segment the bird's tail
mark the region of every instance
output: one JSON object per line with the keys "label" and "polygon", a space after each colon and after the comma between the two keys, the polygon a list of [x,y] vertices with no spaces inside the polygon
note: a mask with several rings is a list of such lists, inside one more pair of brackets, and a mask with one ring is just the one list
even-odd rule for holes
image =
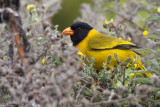
{"label": "bird's tail", "polygon": [[[140,61],[139,61],[137,65],[136,67],[135,65],[135,69],[142,70],[147,70]],[[144,77],[151,78],[152,76],[152,74],[150,73],[146,73],[142,74],[138,74],[139,76]]]}

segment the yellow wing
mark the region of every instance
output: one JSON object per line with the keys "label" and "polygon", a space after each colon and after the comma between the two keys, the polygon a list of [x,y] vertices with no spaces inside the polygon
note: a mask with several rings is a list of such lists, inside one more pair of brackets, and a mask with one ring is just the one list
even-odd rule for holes
{"label": "yellow wing", "polygon": [[92,36],[88,42],[88,47],[92,50],[101,50],[116,49],[129,49],[133,47],[138,48],[136,45],[128,41],[127,41],[114,37],[104,34],[100,33],[98,34],[96,34]]}

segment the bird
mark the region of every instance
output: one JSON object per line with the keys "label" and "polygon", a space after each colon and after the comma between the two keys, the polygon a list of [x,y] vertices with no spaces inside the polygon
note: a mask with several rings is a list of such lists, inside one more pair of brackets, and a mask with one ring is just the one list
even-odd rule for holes
{"label": "bird", "polygon": [[[136,52],[132,49],[135,48],[139,48],[135,44],[125,40],[120,39],[122,38],[117,38],[109,35],[98,32],[98,31],[88,24],[84,22],[75,22],[70,26],[63,30],[62,33],[64,35],[70,35],[71,40],[73,44],[82,54],[87,56],[88,60],[91,60],[91,58],[94,58],[94,63],[93,68],[98,71],[103,69],[103,64],[110,55],[112,59],[111,59],[110,63],[107,64],[107,69],[111,70],[115,68],[118,64],[114,55],[116,53],[118,57],[120,62],[122,62],[126,60],[127,58],[131,58],[133,60],[131,61],[137,64],[136,69],[141,70],[146,70],[146,69],[143,65],[140,58],[139,53]],[[152,74],[150,73],[147,73],[143,74],[143,77],[147,77],[148,78],[152,77]],[[85,63],[87,63],[86,61]]]}

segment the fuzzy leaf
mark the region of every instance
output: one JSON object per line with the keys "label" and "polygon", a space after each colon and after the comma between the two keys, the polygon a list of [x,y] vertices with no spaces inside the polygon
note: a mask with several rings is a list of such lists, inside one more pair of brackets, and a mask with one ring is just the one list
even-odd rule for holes
{"label": "fuzzy leaf", "polygon": [[106,64],[109,64],[111,62],[112,58],[112,56],[110,55],[107,57]]}
{"label": "fuzzy leaf", "polygon": [[154,65],[159,66],[159,64],[157,60],[156,59],[152,59],[151,61]]}
{"label": "fuzzy leaf", "polygon": [[145,20],[148,21],[160,20],[160,17],[158,16],[152,16],[148,18]]}
{"label": "fuzzy leaf", "polygon": [[128,58],[124,61],[123,61],[121,65],[124,66],[125,66],[132,61],[132,58]]}
{"label": "fuzzy leaf", "polygon": [[139,74],[151,73],[155,73],[155,71],[145,70],[140,70],[136,71],[129,72],[131,73],[138,74],[141,73]]}
{"label": "fuzzy leaf", "polygon": [[125,78],[127,78],[133,70],[130,68],[128,68],[125,72]]}
{"label": "fuzzy leaf", "polygon": [[122,84],[119,80],[118,82],[117,80],[116,87],[120,87]]}
{"label": "fuzzy leaf", "polygon": [[114,53],[114,56],[118,64],[120,62],[119,58],[117,54],[118,53]]}
{"label": "fuzzy leaf", "polygon": [[131,80],[138,83],[143,83],[152,84],[152,82],[151,78],[135,78]]}
{"label": "fuzzy leaf", "polygon": [[152,39],[160,39],[160,37],[157,36],[157,35],[151,34],[153,35],[148,35],[144,37],[146,38],[149,39],[147,38]]}

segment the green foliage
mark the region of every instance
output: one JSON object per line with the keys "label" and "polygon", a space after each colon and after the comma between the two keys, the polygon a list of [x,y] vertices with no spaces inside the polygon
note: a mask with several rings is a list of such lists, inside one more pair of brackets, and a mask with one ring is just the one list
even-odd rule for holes
{"label": "green foliage", "polygon": [[160,17],[158,16],[152,16],[148,18],[147,17],[146,21],[153,21],[160,20]]}
{"label": "green foliage", "polygon": [[5,93],[2,98],[2,103],[6,103],[10,98],[11,97],[9,93]]}
{"label": "green foliage", "polygon": [[63,61],[59,58],[58,58],[54,60],[53,61],[53,65],[56,67]]}
{"label": "green foliage", "polygon": [[149,15],[147,11],[142,10],[138,12],[137,15],[140,16],[140,17],[145,19],[148,18]]}

